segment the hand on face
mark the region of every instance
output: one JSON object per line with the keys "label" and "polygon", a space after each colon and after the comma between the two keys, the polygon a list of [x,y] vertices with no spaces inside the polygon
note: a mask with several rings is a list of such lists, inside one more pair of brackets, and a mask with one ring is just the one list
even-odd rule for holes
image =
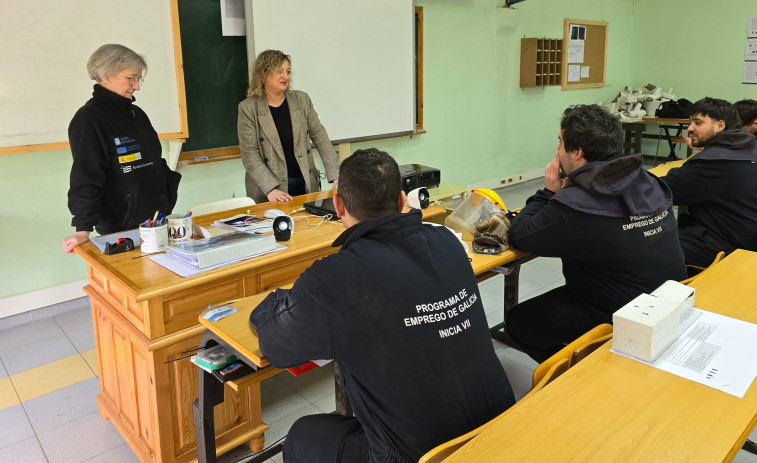
{"label": "hand on face", "polygon": [[559,156],[557,153],[553,160],[545,167],[545,188],[555,193],[569,184],[570,180],[567,176],[564,180],[560,178],[560,163]]}

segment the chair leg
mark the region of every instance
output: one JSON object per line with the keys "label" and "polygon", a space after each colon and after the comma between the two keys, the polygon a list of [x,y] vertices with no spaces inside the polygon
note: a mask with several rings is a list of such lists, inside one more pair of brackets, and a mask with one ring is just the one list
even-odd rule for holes
{"label": "chair leg", "polygon": [[747,439],[743,445],[741,450],[744,450],[750,453],[755,454],[757,455],[757,444],[751,440]]}

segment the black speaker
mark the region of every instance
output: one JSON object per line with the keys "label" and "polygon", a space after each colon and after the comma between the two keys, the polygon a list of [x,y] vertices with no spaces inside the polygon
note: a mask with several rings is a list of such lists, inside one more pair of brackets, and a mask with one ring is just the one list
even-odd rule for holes
{"label": "black speaker", "polygon": [[294,224],[292,218],[288,216],[278,216],[273,219],[273,230],[276,241],[286,241],[290,240],[293,232]]}

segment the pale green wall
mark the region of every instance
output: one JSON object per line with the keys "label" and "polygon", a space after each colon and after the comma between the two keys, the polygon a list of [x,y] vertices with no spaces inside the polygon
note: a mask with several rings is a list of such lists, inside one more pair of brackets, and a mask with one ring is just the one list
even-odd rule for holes
{"label": "pale green wall", "polygon": [[666,89],[673,86],[676,97],[689,99],[694,102],[706,96],[735,101],[745,98],[757,98],[757,85],[741,84],[748,19],[750,15],[757,15],[757,3],[753,0],[729,0],[725,2],[714,2],[710,0],[635,0],[632,49],[631,60],[633,64],[631,75],[633,85],[638,86],[652,83]]}
{"label": "pale green wall", "polygon": [[[444,182],[466,184],[544,167],[555,154],[558,119],[563,109],[570,104],[595,102],[613,97],[622,86],[632,83],[632,39],[638,29],[639,14],[662,2],[623,0],[532,0],[516,5],[516,12],[497,9],[505,0],[417,0],[416,4],[424,7],[424,125],[428,133],[419,136],[354,144],[352,150],[373,145],[394,155],[400,163],[421,163],[440,168]],[[0,156],[0,193],[4,199],[0,207],[0,255],[4,256],[0,270],[0,298],[74,281],[85,277],[84,265],[79,257],[62,254],[61,239],[72,232],[66,201],[70,151],[50,152]],[[558,87],[521,90],[518,85],[520,38],[537,36],[562,37],[564,17],[609,21],[609,36],[607,88],[563,91]],[[242,166],[239,160],[178,167],[183,176],[176,210],[185,210],[194,204],[244,194]],[[681,6],[675,13],[677,29],[690,36],[691,29],[685,25],[687,17],[703,14]],[[692,54],[682,45],[665,54],[683,56]],[[681,71],[680,81],[689,74]],[[717,10],[707,15],[719,15]]]}

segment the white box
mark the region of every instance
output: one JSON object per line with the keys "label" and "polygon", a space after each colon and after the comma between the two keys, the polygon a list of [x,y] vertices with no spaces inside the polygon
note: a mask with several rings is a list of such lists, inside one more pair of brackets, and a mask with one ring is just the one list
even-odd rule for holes
{"label": "white box", "polygon": [[693,307],[695,302],[695,288],[684,285],[676,281],[668,280],[650,294],[675,303],[679,304],[679,312],[681,313],[686,309]]}
{"label": "white box", "polygon": [[613,349],[627,354],[648,362],[652,362],[677,339],[680,319],[680,303],[673,302],[648,294],[641,294],[613,314]]}

